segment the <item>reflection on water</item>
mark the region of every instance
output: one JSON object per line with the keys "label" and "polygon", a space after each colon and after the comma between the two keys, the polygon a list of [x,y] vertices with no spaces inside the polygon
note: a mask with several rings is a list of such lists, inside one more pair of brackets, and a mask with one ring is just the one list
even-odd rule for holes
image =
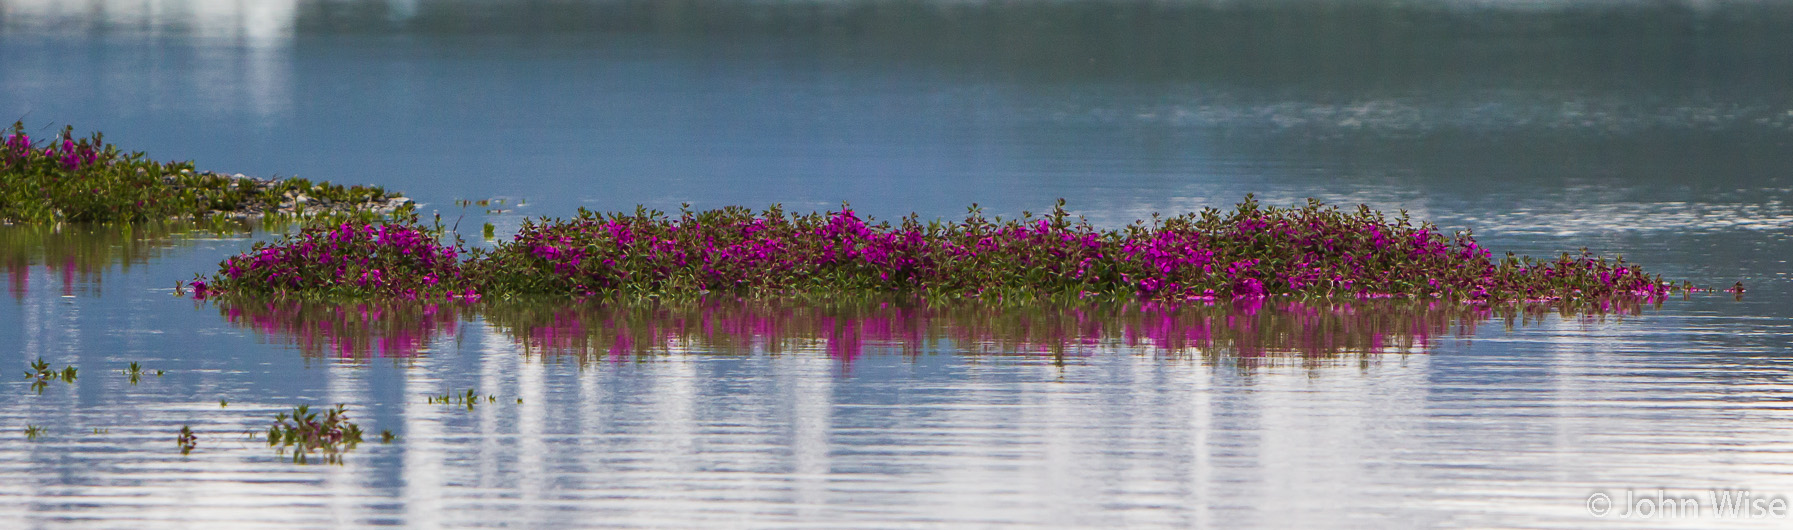
{"label": "reflection on water", "polygon": [[691,352],[752,353],[818,352],[845,362],[873,352],[915,356],[923,352],[953,352],[970,355],[1019,355],[1046,358],[1083,357],[1116,351],[1133,351],[1167,357],[1192,357],[1211,360],[1287,355],[1318,358],[1347,353],[1383,353],[1423,350],[1434,335],[1472,332],[1479,316],[1472,308],[1360,304],[1314,305],[1279,301],[1230,304],[1165,307],[1112,306],[994,308],[974,304],[937,306],[897,304],[792,304],[741,302],[710,302],[688,307],[495,308],[486,312],[486,320],[519,342],[524,351],[595,358]]}
{"label": "reflection on water", "polygon": [[227,304],[221,304],[220,311],[229,323],[258,332],[261,336],[292,345],[307,357],[334,357],[348,359],[370,357],[409,357],[428,351],[436,340],[457,336],[458,325],[468,317],[463,309],[454,304],[316,304],[293,301],[262,301]]}
{"label": "reflection on water", "polygon": [[[189,224],[157,224],[134,226],[56,224],[50,225],[0,225],[0,270],[8,277],[8,292],[16,300],[22,300],[29,291],[33,266],[42,265],[43,276],[60,278],[63,296],[72,296],[78,288],[100,289],[103,273],[116,267],[124,272],[160,257],[164,251],[177,245],[179,239],[203,229]],[[239,224],[207,226],[227,233],[247,229]],[[167,283],[171,286],[176,279],[170,278]]]}
{"label": "reflection on water", "polygon": [[[515,324],[466,324],[422,355],[390,363],[338,358],[261,368],[297,357],[302,346],[265,349],[236,359],[225,335],[191,344],[186,359],[150,363],[171,373],[133,385],[98,362],[82,363],[81,381],[32,396],[21,380],[0,381],[18,405],[0,408],[0,426],[45,425],[34,442],[12,432],[0,444],[0,521],[75,527],[313,527],[390,524],[431,527],[745,526],[1316,527],[1634,527],[1635,520],[1591,518],[1583,506],[1590,492],[1664,487],[1688,495],[1719,486],[1793,492],[1786,447],[1786,334],[1749,343],[1698,342],[1767,329],[1747,318],[1668,309],[1606,319],[1517,314],[1518,326],[1465,329],[1461,317],[1420,318],[1357,308],[1358,317],[1268,307],[1232,313],[1279,330],[1298,322],[1406,336],[1430,355],[1352,354],[1339,361],[1243,362],[1160,350],[1155,322],[1202,323],[1208,314],[1052,312],[1037,314],[866,306],[806,308],[724,305],[708,309],[550,310],[483,317]],[[394,444],[363,443],[338,465],[297,466],[244,432],[264,430],[275,414],[301,403],[345,403],[365,429],[398,433]],[[586,362],[541,351],[555,344],[604,356],[617,328],[667,341],[618,362]],[[848,360],[799,338],[854,335],[870,347]],[[469,389],[498,398],[473,408],[431,403],[429,397]],[[185,424],[200,434],[195,452],[181,456],[172,436]],[[882,339],[938,338],[909,352]],[[1031,348],[1050,340],[1068,343],[1065,356]],[[1706,528],[1712,519],[1676,520],[1665,527]],[[1784,520],[1742,520],[1738,526],[1774,528]],[[783,351],[762,337],[792,337]]]}
{"label": "reflection on water", "polygon": [[[15,304],[0,304],[0,341],[23,346],[0,351],[0,366],[22,367],[37,357],[80,368],[80,379],[34,394],[24,380],[0,380],[0,455],[0,524],[9,527],[320,527],[391,524],[426,527],[761,526],[1399,527],[1480,526],[1524,528],[1626,526],[1633,520],[1589,518],[1583,504],[1590,492],[1662,487],[1681,493],[1741,485],[1765,492],[1793,492],[1785,449],[1788,340],[1778,284],[1765,284],[1743,304],[1718,295],[1590,314],[1483,311],[1381,301],[1319,306],[1278,300],[1247,306],[1003,308],[867,303],[813,304],[725,301],[687,305],[462,305],[414,306],[198,303],[154,289],[245,247],[248,241],[65,230],[11,233],[13,263],[67,263],[121,289],[78,291],[70,297],[36,286]],[[336,465],[299,466],[245,433],[264,432],[279,411],[337,403],[369,432],[394,431],[394,444],[363,443]],[[469,390],[496,398],[473,408],[432,403],[430,397]],[[135,382],[117,371],[130,361],[168,374]],[[173,436],[186,426],[200,436],[194,452],[182,456]],[[1665,525],[1704,529],[1709,518]],[[28,424],[45,429],[35,440],[21,434]],[[1770,529],[1784,520],[1741,521]]]}
{"label": "reflection on water", "polygon": [[139,0],[7,0],[0,3],[0,26],[10,30],[26,30],[59,33],[125,33],[170,34],[229,39],[260,46],[286,44],[292,36],[299,0],[161,0],[150,2]]}
{"label": "reflection on water", "polygon": [[[224,321],[274,342],[292,345],[306,356],[351,359],[416,356],[437,349],[439,340],[460,340],[460,324],[477,319],[530,353],[596,359],[677,353],[770,354],[814,350],[841,361],[887,352],[912,356],[922,351],[1055,357],[1086,356],[1107,351],[1138,351],[1166,357],[1225,358],[1246,362],[1265,357],[1289,356],[1316,359],[1345,354],[1424,352],[1437,337],[1473,337],[1479,325],[1498,319],[1510,328],[1553,314],[1563,319],[1603,319],[1642,314],[1638,305],[1605,306],[1588,315],[1544,305],[1489,308],[1455,303],[1386,301],[1305,302],[1271,299],[1214,303],[1016,307],[994,307],[971,303],[927,304],[914,301],[854,302],[707,301],[688,303],[320,303],[285,300],[213,301]],[[147,263],[195,235],[250,233],[250,226],[235,222],[199,229],[191,224],[0,226],[0,268],[9,278],[9,293],[21,303],[31,291],[32,269],[41,264],[44,276],[60,276],[61,296],[99,295],[106,274],[129,274],[132,266]]]}
{"label": "reflection on water", "polygon": [[1440,339],[1473,337],[1478,327],[1494,320],[1510,328],[1546,319],[1604,321],[1642,314],[1642,306],[1609,307],[1592,314],[1543,306],[1483,307],[1452,303],[1387,301],[1305,302],[1273,299],[1173,306],[1147,305],[1096,305],[1069,307],[994,307],[981,305],[863,302],[710,301],[685,303],[476,304],[338,304],[213,300],[228,322],[273,340],[294,345],[303,355],[351,358],[412,356],[438,349],[436,341],[461,340],[457,326],[476,317],[529,354],[576,357],[582,361],[617,360],[672,354],[718,354],[731,355],[817,353],[844,363],[872,354],[918,355],[923,352],[975,355],[1013,355],[1060,359],[1127,350],[1159,357],[1253,364],[1287,358],[1322,360],[1342,355],[1426,352]]}

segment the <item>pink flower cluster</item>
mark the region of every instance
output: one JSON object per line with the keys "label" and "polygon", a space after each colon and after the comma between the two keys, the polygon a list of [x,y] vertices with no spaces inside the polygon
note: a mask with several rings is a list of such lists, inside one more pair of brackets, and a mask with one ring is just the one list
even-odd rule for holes
{"label": "pink flower cluster", "polygon": [[1398,298],[1445,299],[1476,303],[1567,300],[1578,304],[1617,298],[1654,298],[1668,293],[1671,287],[1620,260],[1610,261],[1586,254],[1546,261],[1510,257],[1496,261],[1467,233],[1446,236],[1428,224],[1412,225],[1404,216],[1391,220],[1363,206],[1351,213],[1313,201],[1296,208],[1260,207],[1250,196],[1228,213],[1214,209],[1105,231],[1070,217],[1061,203],[1048,216],[990,220],[974,209],[961,223],[923,222],[912,215],[895,224],[865,220],[850,209],[792,216],[775,207],[759,213],[736,207],[669,216],[657,211],[602,215],[582,210],[576,219],[527,222],[515,237],[461,261],[458,247],[441,246],[428,231],[407,223],[347,223],[337,227],[312,229],[226,261],[205,292],[329,295],[414,299],[471,298],[480,294],[638,297],[840,295],[904,293],[935,299],[1033,300],[1134,299],[1174,302],[1282,297],[1345,299]]}
{"label": "pink flower cluster", "polygon": [[219,274],[209,283],[202,279],[192,282],[197,297],[222,292],[277,295],[290,294],[407,299],[478,299],[478,291],[463,278],[459,249],[438,243],[436,237],[421,227],[406,224],[346,222],[336,226],[307,228],[274,244],[257,243],[250,251],[221,262]]}
{"label": "pink flower cluster", "polygon": [[16,132],[7,137],[0,145],[0,168],[9,168],[16,164],[29,163],[33,160],[44,160],[53,162],[68,171],[75,171],[99,162],[104,152],[98,139],[76,141],[69,132],[65,132],[58,141],[52,140],[41,148],[35,148],[33,140],[24,132]]}
{"label": "pink flower cluster", "polygon": [[531,224],[476,265],[491,290],[589,295],[616,293],[722,293],[912,292],[953,297],[1140,297],[1157,300],[1208,300],[1284,296],[1343,298],[1405,297],[1483,301],[1585,299],[1663,295],[1670,288],[1632,266],[1587,256],[1542,262],[1513,258],[1497,261],[1468,234],[1445,236],[1429,225],[1413,226],[1404,218],[1391,221],[1365,207],[1349,213],[1314,202],[1298,208],[1261,208],[1249,197],[1234,212],[1212,210],[1110,230],[1098,230],[1081,221],[1072,222],[1061,207],[1047,217],[989,221],[974,211],[963,223],[922,223],[912,216],[896,224],[867,222],[850,210],[790,216],[775,208],[759,214],[735,207],[671,217],[656,212],[603,216],[585,212],[573,220]]}

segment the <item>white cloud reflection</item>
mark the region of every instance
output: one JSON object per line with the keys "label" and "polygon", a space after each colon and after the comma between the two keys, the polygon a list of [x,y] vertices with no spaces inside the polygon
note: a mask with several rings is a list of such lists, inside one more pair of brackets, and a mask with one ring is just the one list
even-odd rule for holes
{"label": "white cloud reflection", "polygon": [[97,32],[158,35],[171,34],[236,40],[247,45],[282,45],[291,40],[299,0],[6,0],[0,3],[0,12],[7,30],[27,30],[53,33],[86,34]]}
{"label": "white cloud reflection", "polygon": [[[0,36],[9,43],[7,71],[0,73],[0,94],[9,86],[31,86],[34,90],[17,96],[20,101],[31,101],[30,92],[77,94],[102,86],[112,89],[109,99],[134,102],[128,106],[152,109],[174,104],[194,116],[247,115],[263,119],[284,115],[291,107],[291,45],[299,0],[0,0]],[[70,68],[67,53],[69,44],[82,48],[80,58],[89,61],[90,67]]]}

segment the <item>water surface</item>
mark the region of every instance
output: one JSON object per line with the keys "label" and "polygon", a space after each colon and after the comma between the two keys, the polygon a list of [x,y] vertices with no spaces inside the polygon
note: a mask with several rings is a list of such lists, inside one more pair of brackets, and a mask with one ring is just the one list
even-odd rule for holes
{"label": "water surface", "polygon": [[[842,203],[876,216],[957,217],[973,202],[1005,217],[1048,208],[1057,197],[1100,226],[1235,202],[1247,192],[1279,205],[1310,197],[1395,210],[1475,233],[1489,248],[1541,256],[1588,247],[1703,286],[1749,285],[1741,300],[1719,292],[1602,314],[1483,314],[1461,308],[1305,307],[1088,308],[1073,312],[731,305],[706,309],[226,306],[174,296],[174,285],[265,236],[191,230],[0,227],[8,301],[0,301],[0,366],[16,376],[33,359],[81,369],[75,384],[0,380],[0,519],[8,527],[672,526],[1631,527],[1785,526],[1785,519],[1592,517],[1590,494],[1704,496],[1711,487],[1793,496],[1788,364],[1793,145],[1793,9],[1769,2],[1386,2],[1162,3],[346,1],[165,2],[0,0],[0,114],[38,128],[71,124],[162,159],[195,159],[202,169],[387,185],[468,227],[597,209],[784,205],[806,211]],[[339,465],[296,465],[247,435],[299,403],[348,403],[352,418],[399,441],[362,444]],[[428,397],[470,389],[494,398],[471,409],[429,403]],[[183,457],[173,439],[182,424],[201,433],[199,449]],[[511,198],[498,212],[454,207],[454,199]],[[119,371],[132,361],[167,372],[132,383]]]}

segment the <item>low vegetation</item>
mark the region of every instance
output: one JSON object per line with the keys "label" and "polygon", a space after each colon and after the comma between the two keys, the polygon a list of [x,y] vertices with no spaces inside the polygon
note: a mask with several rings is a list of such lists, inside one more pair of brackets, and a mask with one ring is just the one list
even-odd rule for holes
{"label": "low vegetation", "polygon": [[477,291],[464,273],[460,258],[466,252],[458,244],[450,246],[437,242],[443,232],[440,226],[423,228],[412,215],[399,222],[347,222],[334,226],[312,226],[272,243],[258,242],[248,252],[226,259],[212,281],[196,280],[191,283],[196,297],[205,298],[221,291],[250,295],[302,294],[314,297],[339,298],[426,298],[459,297],[477,298]]}
{"label": "low vegetation", "polygon": [[308,229],[224,261],[216,275],[194,280],[195,293],[320,298],[480,299],[553,296],[621,298],[763,297],[830,297],[860,294],[905,294],[936,301],[959,299],[1018,301],[1108,299],[1114,300],[1185,301],[1289,297],[1312,299],[1412,298],[1471,302],[1596,302],[1621,298],[1657,298],[1678,289],[1620,259],[1605,259],[1585,252],[1543,261],[1509,255],[1497,260],[1467,232],[1447,234],[1430,225],[1360,207],[1347,211],[1315,201],[1289,208],[1262,206],[1249,196],[1236,207],[1143,221],[1118,229],[1098,229],[1068,214],[1061,201],[1049,215],[987,219],[974,206],[961,222],[922,221],[912,215],[894,223],[863,219],[849,208],[820,213],[789,214],[776,207],[757,213],[738,207],[673,215],[642,208],[633,213],[599,214],[583,210],[575,218],[528,221],[515,236],[488,249],[467,250],[458,239],[444,243],[443,230],[410,220],[358,222]]}
{"label": "low vegetation", "polygon": [[1656,298],[1677,289],[1633,265],[1587,253],[1542,260],[1511,256],[1496,259],[1467,232],[1448,234],[1429,224],[1360,207],[1348,211],[1314,201],[1290,207],[1263,206],[1250,196],[1230,211],[1213,209],[1099,230],[1064,210],[1063,200],[1044,216],[987,219],[974,204],[962,222],[924,221],[913,215],[888,223],[862,217],[850,208],[803,214],[735,207],[670,214],[654,210],[601,214],[581,209],[574,218],[528,220],[515,236],[472,251],[458,238],[449,241],[440,222],[424,226],[407,200],[377,187],[347,187],[298,179],[266,180],[195,171],[190,162],[157,162],[106,143],[100,134],[76,139],[72,128],[35,140],[16,122],[0,144],[0,223],[107,222],[287,217],[306,219],[310,226],[225,260],[216,274],[190,282],[196,296],[294,297],[303,299],[460,300],[538,297],[649,299],[708,297],[793,298],[898,294],[926,299],[1017,302],[1102,299],[1171,302],[1287,297],[1306,299],[1409,298],[1477,303],[1544,302],[1594,303],[1621,298]]}
{"label": "low vegetation", "polygon": [[102,222],[143,222],[160,220],[263,217],[369,219],[412,209],[408,199],[374,186],[345,186],[299,178],[264,179],[197,171],[192,162],[156,162],[140,152],[125,152],[105,141],[100,133],[78,139],[71,128],[41,140],[31,137],[21,122],[15,123],[0,144],[0,223]]}

